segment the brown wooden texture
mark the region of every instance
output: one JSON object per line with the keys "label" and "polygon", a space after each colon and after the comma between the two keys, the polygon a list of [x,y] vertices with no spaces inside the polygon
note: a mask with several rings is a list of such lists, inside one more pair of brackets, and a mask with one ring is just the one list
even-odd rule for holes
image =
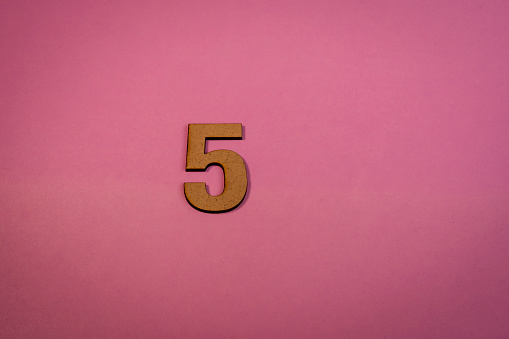
{"label": "brown wooden texture", "polygon": [[189,124],[188,129],[188,138],[186,164],[186,171],[205,171],[208,166],[213,165],[218,165],[223,169],[224,175],[224,190],[219,196],[212,196],[207,192],[205,182],[188,182],[184,183],[184,191],[187,201],[196,209],[204,212],[217,213],[226,212],[232,210],[241,204],[246,194],[248,181],[245,163],[241,156],[230,150],[218,150],[205,153],[206,140],[211,139],[242,139],[242,124],[238,123],[234,124]]}

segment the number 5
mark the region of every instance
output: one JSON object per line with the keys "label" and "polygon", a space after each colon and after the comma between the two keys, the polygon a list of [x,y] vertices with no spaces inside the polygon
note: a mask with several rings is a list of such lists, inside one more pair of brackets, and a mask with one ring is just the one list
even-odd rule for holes
{"label": "number 5", "polygon": [[231,211],[240,205],[244,198],[247,190],[247,174],[245,164],[241,156],[235,152],[228,150],[218,150],[205,153],[206,140],[217,139],[242,140],[242,124],[188,124],[188,136],[186,166],[186,171],[205,171],[210,165],[218,165],[223,169],[224,175],[224,190],[219,196],[212,196],[207,192],[205,182],[188,182],[184,183],[184,190],[185,196],[190,205],[200,211],[211,213],[218,213]]}

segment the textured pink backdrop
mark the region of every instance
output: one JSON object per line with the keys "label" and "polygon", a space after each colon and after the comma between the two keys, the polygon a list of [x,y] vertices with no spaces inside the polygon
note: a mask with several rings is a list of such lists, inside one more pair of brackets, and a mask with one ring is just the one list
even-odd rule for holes
{"label": "textured pink backdrop", "polygon": [[[509,2],[498,1],[263,1],[2,1],[0,12],[0,338],[383,338],[509,338]],[[213,193],[221,192],[221,170],[216,167],[204,173],[185,173],[187,123],[241,122],[245,127],[244,141],[209,141],[209,149],[226,148],[240,153],[248,164],[250,187],[246,200],[237,210],[221,215],[202,214],[189,206],[182,193],[184,181],[207,181]]]}

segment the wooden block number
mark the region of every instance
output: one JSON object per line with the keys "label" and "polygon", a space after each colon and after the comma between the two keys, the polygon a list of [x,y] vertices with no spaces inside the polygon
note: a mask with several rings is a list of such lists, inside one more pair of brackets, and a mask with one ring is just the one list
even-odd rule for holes
{"label": "wooden block number", "polygon": [[227,123],[229,124],[188,124],[188,134],[186,164],[186,171],[205,171],[209,166],[216,165],[222,167],[224,174],[224,190],[219,196],[212,196],[207,192],[205,182],[188,182],[184,183],[184,190],[185,196],[190,205],[199,211],[211,213],[219,213],[231,211],[240,205],[244,198],[247,190],[247,176],[246,167],[244,161],[240,155],[230,150],[217,150],[205,153],[205,146],[207,140],[217,139],[242,140],[242,124]]}

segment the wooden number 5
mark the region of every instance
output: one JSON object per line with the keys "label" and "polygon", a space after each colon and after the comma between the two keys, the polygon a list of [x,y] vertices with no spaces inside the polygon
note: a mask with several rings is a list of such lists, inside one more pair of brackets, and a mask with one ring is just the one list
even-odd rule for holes
{"label": "wooden number 5", "polygon": [[224,190],[219,196],[212,196],[207,192],[205,182],[188,182],[184,183],[184,192],[187,200],[191,206],[202,212],[215,213],[227,212],[232,210],[239,206],[244,199],[247,189],[247,176],[245,164],[241,156],[230,150],[218,150],[205,153],[206,140],[217,139],[225,139],[242,140],[242,124],[188,124],[188,136],[186,166],[186,171],[205,171],[209,166],[214,165],[220,166],[223,170],[224,174]]}

